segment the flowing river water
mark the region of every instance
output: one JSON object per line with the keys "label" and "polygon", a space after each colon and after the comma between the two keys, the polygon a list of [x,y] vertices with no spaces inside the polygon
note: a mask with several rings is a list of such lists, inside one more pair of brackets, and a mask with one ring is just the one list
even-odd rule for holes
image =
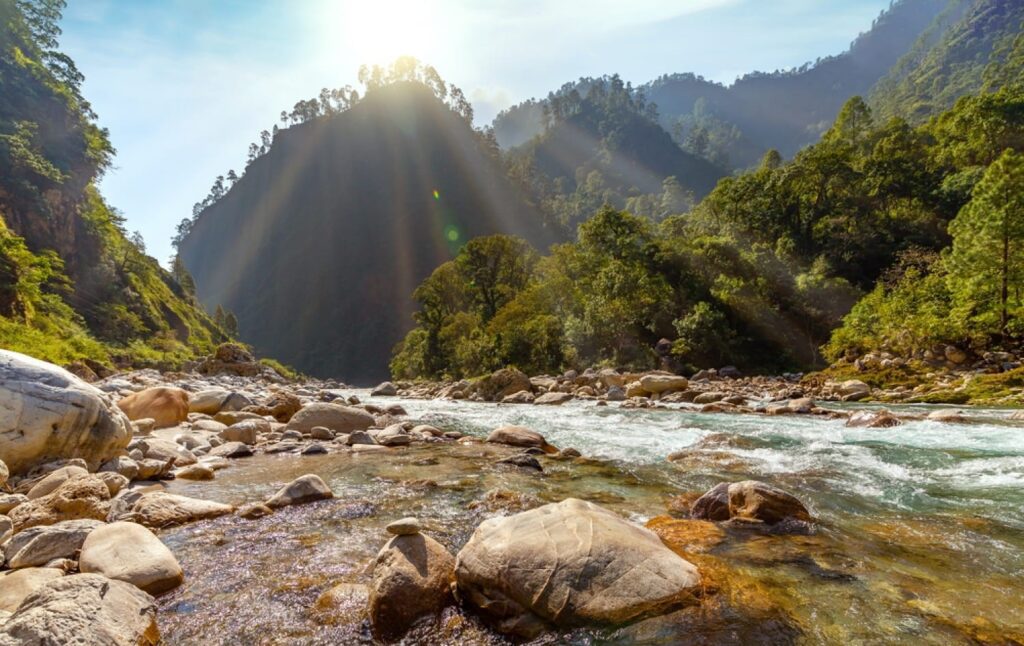
{"label": "flowing river water", "polygon": [[[799,416],[701,414],[689,409],[625,410],[577,400],[557,408],[387,398],[404,406],[413,420],[480,436],[503,423],[521,424],[538,431],[559,448],[574,447],[590,460],[544,460],[544,473],[493,464],[512,451],[491,445],[421,444],[383,454],[261,455],[235,461],[211,482],[170,481],[168,491],[233,504],[263,500],[295,476],[318,473],[335,492],[335,500],[288,508],[252,522],[231,516],[168,530],[160,534],[186,569],[186,585],[160,599],[160,627],[168,644],[346,644],[372,641],[358,608],[325,611],[316,607],[319,595],[339,583],[369,583],[374,556],[388,538],[383,526],[401,516],[416,515],[431,535],[456,553],[479,523],[488,517],[570,497],[593,501],[639,523],[678,508],[678,497],[693,497],[720,482],[759,479],[789,491],[805,502],[819,523],[811,535],[776,535],[733,529],[692,556],[712,588],[705,605],[618,629],[584,630],[547,637],[545,643],[598,644],[783,644],[1024,644],[1024,424],[1007,421],[1008,411],[971,409],[968,424],[915,421],[887,429],[846,428],[843,421]],[[505,644],[470,613],[449,609],[439,625],[408,636],[408,643]]]}

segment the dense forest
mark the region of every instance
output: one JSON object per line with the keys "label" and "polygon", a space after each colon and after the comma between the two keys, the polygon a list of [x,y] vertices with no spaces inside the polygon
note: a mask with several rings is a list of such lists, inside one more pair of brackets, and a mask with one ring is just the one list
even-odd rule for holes
{"label": "dense forest", "polygon": [[64,0],[0,0],[0,346],[61,363],[84,358],[95,362],[94,366],[122,364],[171,366],[208,349],[229,335],[196,304],[192,279],[178,262],[170,273],[146,254],[142,236],[125,231],[123,216],[105,202],[95,185],[113,161],[114,152],[106,131],[97,125],[97,117],[79,90],[84,79],[72,60],[58,50],[59,25]]}
{"label": "dense forest", "polygon": [[[416,291],[418,325],[397,349],[391,368],[396,376],[465,377],[510,364],[535,373],[596,365],[685,369],[733,364],[756,372],[824,366],[823,362],[879,349],[914,357],[947,342],[977,353],[1015,344],[1024,332],[1021,295],[1024,278],[1024,89],[1017,81],[995,91],[962,98],[952,109],[916,127],[899,118],[878,121],[860,97],[849,100],[820,142],[799,152],[791,162],[771,150],[755,170],[725,179],[694,209],[659,222],[608,207],[579,225],[576,242],[556,246],[544,257],[518,239],[490,238],[469,242],[454,261],[442,265]],[[1001,72],[993,65],[986,73],[995,79]]]}

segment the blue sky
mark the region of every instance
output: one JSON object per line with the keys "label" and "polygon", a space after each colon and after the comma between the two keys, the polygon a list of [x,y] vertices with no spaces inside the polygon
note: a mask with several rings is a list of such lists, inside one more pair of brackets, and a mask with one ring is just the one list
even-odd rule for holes
{"label": "blue sky", "polygon": [[142,231],[151,254],[166,263],[175,226],[208,191],[216,175],[243,168],[249,143],[276,122],[280,111],[324,88],[355,84],[360,63],[384,62],[408,53],[434,65],[445,78],[463,88],[475,106],[479,121],[489,121],[498,110],[582,76],[616,73],[638,84],[665,73],[692,72],[726,83],[746,72],[789,68],[843,50],[889,4],[889,0],[509,0],[378,0],[371,2],[337,0],[70,0],[63,22],[62,46],[86,76],[84,90],[118,151],[114,167],[103,180],[102,189],[109,202],[126,214],[128,229]]}

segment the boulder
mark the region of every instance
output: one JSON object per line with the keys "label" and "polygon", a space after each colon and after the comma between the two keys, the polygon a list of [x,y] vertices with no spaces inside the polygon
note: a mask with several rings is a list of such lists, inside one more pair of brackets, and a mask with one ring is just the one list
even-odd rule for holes
{"label": "boulder", "polygon": [[148,418],[154,420],[157,428],[163,428],[177,425],[187,420],[189,409],[189,393],[179,388],[159,386],[146,389],[132,394],[118,401],[117,406],[132,420],[136,420]]}
{"label": "boulder", "polygon": [[111,401],[108,395],[57,366],[14,352],[0,349],[0,455],[12,474],[23,474],[36,464],[63,458],[83,458],[92,469],[123,450],[131,439],[131,427],[128,419]]}
{"label": "boulder", "polygon": [[200,413],[208,415],[214,415],[221,411],[223,404],[230,395],[230,391],[223,389],[210,389],[191,394],[189,398],[189,412]]}
{"label": "boulder", "polygon": [[185,466],[196,463],[197,459],[193,453],[183,446],[175,441],[153,437],[138,440],[136,446],[142,451],[145,458],[159,461],[164,463],[171,462],[176,466]]}
{"label": "boulder", "polygon": [[534,395],[528,391],[524,390],[506,396],[501,399],[501,403],[510,404],[529,404],[535,401]]}
{"label": "boulder", "polygon": [[9,469],[6,464],[6,463],[0,460],[0,491],[7,489],[7,485],[10,474]]}
{"label": "boulder", "polygon": [[902,422],[890,412],[886,410],[862,410],[853,412],[847,420],[845,426],[850,427],[879,428],[887,428],[901,425]]}
{"label": "boulder", "polygon": [[685,377],[664,373],[649,373],[640,377],[639,382],[642,389],[649,393],[664,393],[685,390],[688,386],[688,381]]}
{"label": "boulder", "polygon": [[33,567],[4,572],[0,572],[0,611],[13,613],[27,596],[47,583],[52,580],[64,576],[63,570],[55,568]]}
{"label": "boulder", "polygon": [[309,434],[313,427],[320,426],[327,428],[337,433],[350,433],[355,431],[366,430],[375,424],[375,418],[368,412],[361,409],[330,403],[313,403],[304,407],[292,416],[287,426],[287,430],[294,430],[304,434]]}
{"label": "boulder", "polygon": [[105,523],[91,519],[60,521],[52,525],[31,527],[14,535],[4,548],[6,563],[12,569],[43,566],[53,560],[65,558],[73,559],[90,533]]}
{"label": "boulder", "polygon": [[619,624],[695,602],[694,594],[700,589],[701,578],[696,567],[667,548],[657,535],[593,504],[574,498],[510,516],[488,519],[480,525],[457,556],[456,573],[458,595],[497,620],[500,630],[532,639],[550,624],[562,627],[596,624]]}
{"label": "boulder", "polygon": [[951,345],[947,345],[944,350],[944,355],[947,360],[958,365],[965,363],[969,357],[967,353],[955,346]]}
{"label": "boulder", "polygon": [[560,405],[574,398],[571,393],[553,392],[547,392],[535,398],[533,403],[536,405]]}
{"label": "boulder", "polygon": [[845,381],[840,384],[837,390],[838,394],[843,401],[858,401],[871,395],[871,387],[863,381],[854,379]]}
{"label": "boulder", "polygon": [[95,574],[79,574],[71,576],[53,578],[28,595],[14,613],[0,628],[0,643],[4,646],[20,644],[94,646],[154,646],[161,641],[156,621],[156,606],[152,597],[134,586]]}
{"label": "boulder", "polygon": [[496,429],[489,434],[486,440],[488,442],[520,447],[535,447],[547,451],[551,447],[542,435],[525,427],[506,425]]}
{"label": "boulder", "polygon": [[384,382],[375,387],[371,392],[371,396],[396,396],[398,392],[397,387],[391,382]]}
{"label": "boulder", "polygon": [[72,476],[52,492],[38,499],[29,501],[13,509],[9,514],[15,533],[40,525],[50,525],[64,520],[85,519],[104,520],[108,514],[110,495],[109,488],[103,480],[91,474]]}
{"label": "boulder", "polygon": [[690,516],[695,519],[714,521],[724,521],[730,519],[729,502],[729,483],[720,483],[694,501],[690,508]]}
{"label": "boulder", "polygon": [[119,474],[125,477],[130,481],[135,479],[139,474],[139,466],[137,462],[126,456],[119,456],[109,460],[102,465],[99,470],[101,472],[111,472]]}
{"label": "boulder", "polygon": [[245,409],[247,410],[259,413],[261,415],[268,415],[274,418],[278,423],[287,423],[292,417],[297,412],[302,408],[302,402],[298,397],[288,392],[283,391],[276,391],[265,404],[258,406],[252,406]]}
{"label": "boulder", "polygon": [[614,369],[607,368],[600,370],[597,374],[598,380],[607,388],[617,387],[622,389],[625,385],[625,380],[623,376]]}
{"label": "boulder", "polygon": [[500,401],[506,397],[524,390],[529,391],[532,387],[529,377],[524,373],[514,368],[503,368],[483,378],[473,385],[473,391],[484,399],[490,401]]}
{"label": "boulder", "polygon": [[29,500],[34,500],[49,494],[70,478],[79,475],[88,475],[88,471],[82,467],[71,465],[72,466],[63,467],[51,472],[32,486],[26,494]]}
{"label": "boulder", "polygon": [[162,492],[152,492],[141,495],[131,508],[130,518],[150,528],[160,528],[213,518],[232,513],[234,508],[230,505]]}
{"label": "boulder", "polygon": [[428,536],[418,533],[394,536],[380,551],[374,565],[372,581],[369,588],[368,610],[373,632],[379,638],[388,640],[400,638],[419,617],[439,613],[452,599],[451,585],[454,579],[455,559],[441,544]]}
{"label": "boulder", "polygon": [[180,585],[184,579],[183,570],[172,553],[153,532],[141,525],[133,522],[115,522],[96,529],[89,534],[81,548],[78,567],[82,573],[94,573],[131,584],[153,595],[168,591]]}
{"label": "boulder", "polygon": [[266,501],[266,505],[273,509],[295,504],[299,504],[332,498],[333,494],[327,484],[318,476],[314,474],[307,474],[296,479],[283,487],[269,499]]}
{"label": "boulder", "polygon": [[251,419],[241,421],[228,427],[219,433],[219,437],[227,442],[241,442],[247,445],[255,445],[259,440],[261,435],[268,435],[271,431],[271,427],[269,422],[264,419]]}
{"label": "boulder", "polygon": [[235,458],[248,457],[253,455],[252,449],[247,445],[241,442],[225,442],[225,443],[210,450],[208,455],[216,457],[231,458]]}
{"label": "boulder", "polygon": [[176,479],[199,481],[206,481],[215,479],[215,470],[211,467],[205,464],[198,463],[177,469],[174,473]]}
{"label": "boulder", "polygon": [[316,426],[311,429],[310,434],[311,437],[316,440],[333,440],[335,437],[335,433],[326,427]]}
{"label": "boulder", "polygon": [[757,481],[743,481],[730,484],[728,489],[730,518],[756,519],[767,524],[774,524],[787,519],[791,519],[810,522],[811,518],[807,509],[798,499],[786,492],[765,483]]}

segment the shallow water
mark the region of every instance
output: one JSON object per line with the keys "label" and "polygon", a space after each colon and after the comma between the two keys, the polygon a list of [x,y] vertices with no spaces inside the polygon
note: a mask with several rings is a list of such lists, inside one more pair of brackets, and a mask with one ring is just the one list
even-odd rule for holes
{"label": "shallow water", "polygon": [[[339,582],[368,583],[373,557],[388,538],[382,527],[399,516],[418,515],[431,534],[455,553],[480,521],[490,516],[572,496],[597,502],[639,523],[667,513],[677,495],[696,495],[720,482],[757,478],[791,491],[808,505],[820,524],[811,536],[770,536],[730,529],[724,542],[693,558],[718,588],[703,609],[687,610],[615,631],[579,632],[559,636],[550,643],[927,643],[1024,643],[1024,425],[1007,422],[1007,411],[970,410],[971,425],[918,421],[887,429],[845,429],[842,421],[790,416],[709,415],[687,410],[623,410],[575,401],[559,408],[389,399],[404,404],[412,419],[481,436],[502,423],[522,424],[543,433],[556,447],[575,447],[591,460],[563,461],[545,459],[543,475],[492,464],[512,451],[503,447],[445,444],[416,445],[383,455],[339,453],[324,456],[266,455],[236,461],[209,483],[170,482],[168,491],[236,504],[261,500],[298,475],[317,472],[333,488],[336,500],[290,508],[254,522],[229,517],[173,529],[161,534],[186,569],[186,585],[161,599],[161,628],[168,643],[220,644],[351,643],[370,641],[365,624],[357,617],[315,612],[316,597]],[[410,643],[502,643],[471,615],[450,611],[441,623],[410,635]],[[672,464],[664,458],[683,451]]]}

